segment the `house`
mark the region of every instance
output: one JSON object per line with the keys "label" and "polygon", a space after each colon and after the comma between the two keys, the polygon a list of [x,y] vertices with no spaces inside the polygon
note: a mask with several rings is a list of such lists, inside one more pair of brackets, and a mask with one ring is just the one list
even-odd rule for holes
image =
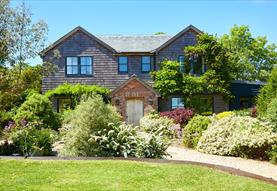
{"label": "house", "polygon": [[[184,47],[190,45],[195,45],[197,42],[197,36],[203,32],[191,25],[174,36],[166,35],[139,35],[125,36],[121,35],[107,36],[97,36],[90,33],[81,27],[77,27],[48,47],[41,54],[43,61],[49,61],[58,66],[58,70],[52,75],[43,77],[42,87],[42,91],[45,92],[58,86],[66,82],[73,84],[79,83],[82,84],[95,84],[111,89],[110,95],[112,104],[116,106],[118,110],[127,122],[137,124],[140,118],[152,110],[164,111],[182,107],[184,106],[181,95],[174,95],[164,98],[152,87],[153,82],[149,73],[154,70],[159,70],[161,61],[165,59],[179,61],[181,65],[184,61]],[[230,103],[226,103],[221,95],[202,96],[210,106],[209,110],[216,113],[227,110]],[[58,105],[66,102],[65,98],[57,97],[54,101],[56,109]],[[56,50],[60,52],[60,57],[53,59]]]}

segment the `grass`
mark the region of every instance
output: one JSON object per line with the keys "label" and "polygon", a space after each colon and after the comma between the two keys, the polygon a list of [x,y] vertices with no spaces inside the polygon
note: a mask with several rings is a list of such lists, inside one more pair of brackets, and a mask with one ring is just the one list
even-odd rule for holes
{"label": "grass", "polygon": [[277,187],[260,181],[244,177],[235,176],[230,174],[203,167],[191,165],[146,163],[127,161],[61,161],[57,160],[51,161],[17,160],[0,159],[0,191],[9,190],[43,190],[47,191],[58,190],[78,190],[82,191],[87,190],[107,190],[109,191],[116,190],[189,190],[214,191],[218,190],[235,191],[241,190],[262,191],[276,191]]}

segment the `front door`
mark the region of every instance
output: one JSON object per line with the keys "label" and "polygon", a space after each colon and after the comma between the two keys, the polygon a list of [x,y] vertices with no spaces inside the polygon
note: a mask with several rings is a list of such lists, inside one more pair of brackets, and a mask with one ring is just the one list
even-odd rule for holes
{"label": "front door", "polygon": [[140,120],[143,116],[143,101],[138,99],[129,99],[131,100],[127,100],[126,107],[126,115],[127,123],[129,124],[133,124],[137,126],[139,125],[139,122]]}

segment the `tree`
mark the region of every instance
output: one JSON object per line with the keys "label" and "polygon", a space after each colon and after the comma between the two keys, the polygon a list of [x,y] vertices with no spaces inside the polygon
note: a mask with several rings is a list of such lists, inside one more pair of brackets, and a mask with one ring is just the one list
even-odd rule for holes
{"label": "tree", "polygon": [[163,32],[156,32],[155,35],[165,35],[167,33]]}
{"label": "tree", "polygon": [[12,23],[10,27],[10,33],[11,38],[8,46],[10,54],[9,55],[9,60],[12,65],[19,64],[18,78],[19,80],[21,73],[22,69],[22,65],[24,64],[27,59],[33,58],[38,55],[38,54],[44,47],[46,38],[45,35],[48,31],[47,24],[43,21],[39,21],[33,24],[31,18],[31,14],[30,9],[26,7],[24,2],[18,6],[14,11],[13,9],[13,14]]}
{"label": "tree", "polygon": [[11,11],[11,10],[9,7],[9,0],[0,0],[0,66],[4,66],[4,64],[6,60],[8,57],[8,48],[9,34],[8,30],[7,30],[10,23]]}
{"label": "tree", "polygon": [[229,61],[231,63],[234,70],[232,78],[236,80],[262,81],[266,81],[270,72],[272,69],[274,64],[277,64],[277,59],[276,44],[268,44],[266,37],[259,36],[254,38],[251,33],[249,27],[244,25],[240,26],[235,25],[230,31],[230,34],[225,34],[219,39],[228,53]]}

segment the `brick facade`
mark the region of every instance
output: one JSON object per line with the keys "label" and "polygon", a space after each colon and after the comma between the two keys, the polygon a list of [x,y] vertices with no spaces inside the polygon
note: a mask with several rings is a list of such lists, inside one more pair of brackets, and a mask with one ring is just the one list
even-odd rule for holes
{"label": "brick facade", "polygon": [[122,116],[125,121],[126,119],[126,103],[128,99],[139,99],[143,101],[143,109],[144,115],[148,114],[150,111],[154,110],[158,110],[158,100],[159,94],[148,85],[140,80],[135,76],[132,76],[129,80],[116,89],[112,92],[111,93],[111,100],[113,105],[115,105],[118,111]]}

